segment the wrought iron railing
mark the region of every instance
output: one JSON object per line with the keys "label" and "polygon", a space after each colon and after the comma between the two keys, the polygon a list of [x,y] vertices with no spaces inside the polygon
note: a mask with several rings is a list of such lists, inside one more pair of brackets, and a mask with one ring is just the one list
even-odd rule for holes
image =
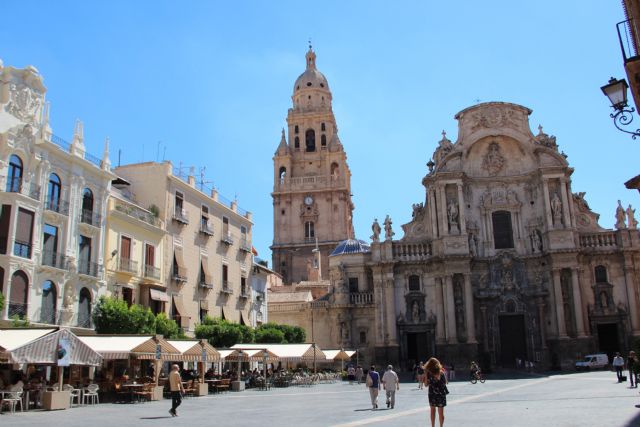
{"label": "wrought iron railing", "polygon": [[91,210],[85,209],[83,209],[80,216],[81,222],[84,223],[97,227],[99,227],[101,223],[101,215]]}
{"label": "wrought iron railing", "polygon": [[240,241],[240,250],[247,252],[251,252],[251,245],[250,241],[246,238],[241,238]]}
{"label": "wrought iron railing", "polygon": [[158,268],[154,266],[150,265],[145,265],[144,272],[144,277],[159,280],[161,279],[161,270]]}
{"label": "wrought iron railing", "polygon": [[183,224],[189,224],[188,213],[185,209],[181,208],[175,208],[174,211],[173,216],[173,220]]}
{"label": "wrought iron railing", "polygon": [[76,326],[78,327],[90,329],[94,329],[94,326],[92,318],[90,311],[89,313],[78,313],[77,318]]}
{"label": "wrought iron railing", "polygon": [[179,283],[183,283],[187,281],[187,269],[183,267],[174,267],[172,274],[172,280]]}
{"label": "wrought iron railing", "polygon": [[100,271],[100,267],[98,263],[93,262],[84,260],[81,260],[78,267],[78,273],[94,277],[98,277]]}
{"label": "wrought iron railing", "polygon": [[61,200],[58,198],[54,198],[52,199],[48,198],[45,203],[45,210],[52,211],[64,215],[68,215],[70,206],[68,201]]}
{"label": "wrought iron railing", "polygon": [[637,37],[640,37],[640,34],[634,20],[632,19],[631,19],[617,23],[617,28],[618,36],[624,63],[634,61],[640,59],[638,55],[638,46]]}
{"label": "wrought iron railing", "polygon": [[[71,152],[71,148],[72,144],[71,144],[64,139],[56,135],[51,134],[50,139],[51,142],[61,148],[67,152]],[[97,157],[86,152],[86,151],[82,153],[82,157],[99,168],[102,166],[102,161]]]}
{"label": "wrought iron railing", "polygon": [[202,274],[199,279],[199,286],[204,289],[208,290],[213,289],[214,285],[213,282],[213,278],[210,276],[206,275],[202,276]]}
{"label": "wrought iron railing", "polygon": [[20,176],[15,176],[13,177],[7,177],[7,179],[5,191],[7,192],[20,193],[22,188],[22,177]]}
{"label": "wrought iron railing", "polygon": [[40,323],[55,325],[57,317],[57,313],[55,309],[53,310],[47,309],[43,307],[40,312],[40,320],[39,318]]}
{"label": "wrought iron railing", "polygon": [[214,231],[212,227],[210,227],[208,223],[203,221],[200,224],[200,233],[205,235],[208,236],[212,236],[214,235]]}
{"label": "wrought iron railing", "polygon": [[31,258],[31,251],[32,245],[30,242],[26,242],[18,240],[14,240],[14,247],[13,254],[20,257],[27,258]]}
{"label": "wrought iron railing", "polygon": [[231,286],[229,282],[228,281],[224,281],[223,280],[222,285],[220,292],[226,294],[231,294],[232,292]]}
{"label": "wrought iron railing", "polygon": [[138,269],[138,265],[137,261],[131,260],[133,259],[123,257],[119,257],[118,262],[118,269],[119,271],[132,273],[137,273]]}
{"label": "wrought iron railing", "polygon": [[59,269],[68,270],[68,258],[64,255],[51,251],[43,251],[41,263],[44,265],[54,267]]}
{"label": "wrought iron railing", "polygon": [[9,302],[8,307],[7,318],[10,319],[16,318],[21,319],[27,319],[28,308],[28,304],[13,302]]}
{"label": "wrought iron railing", "polygon": [[115,203],[115,209],[131,217],[142,221],[154,226],[161,226],[159,219],[149,212],[134,206],[126,204],[117,200]]}
{"label": "wrought iron railing", "polygon": [[222,242],[229,245],[232,245],[234,241],[233,238],[232,234],[228,231],[223,231],[221,239]]}

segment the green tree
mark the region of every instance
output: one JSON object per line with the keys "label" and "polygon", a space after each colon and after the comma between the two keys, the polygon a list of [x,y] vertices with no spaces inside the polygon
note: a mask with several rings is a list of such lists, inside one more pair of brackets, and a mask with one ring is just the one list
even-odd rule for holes
{"label": "green tree", "polygon": [[155,326],[156,319],[150,309],[136,304],[129,306],[125,301],[114,298],[101,297],[96,306],[93,312],[93,320],[98,334],[155,334],[156,327]]}
{"label": "green tree", "polygon": [[285,343],[304,343],[306,339],[306,334],[304,329],[300,327],[274,323],[275,322],[270,322],[259,326],[256,330],[256,334],[260,329],[276,329],[282,332],[284,336]]}
{"label": "green tree", "polygon": [[255,343],[275,343],[277,344],[282,343],[286,343],[284,333],[278,329],[274,328],[258,328],[255,333]]}
{"label": "green tree", "polygon": [[4,309],[5,299],[3,294],[1,292],[0,294],[0,312]]}
{"label": "green tree", "polygon": [[162,312],[157,314],[155,321],[155,333],[163,335],[163,337],[167,339],[183,338],[186,337],[178,325],[174,320],[168,318],[164,312]]}
{"label": "green tree", "polygon": [[207,316],[202,323],[196,326],[195,331],[196,337],[200,339],[207,339],[210,344],[215,347],[230,347],[238,343],[251,343],[254,339],[254,331],[248,326],[230,322],[219,318],[214,319]]}

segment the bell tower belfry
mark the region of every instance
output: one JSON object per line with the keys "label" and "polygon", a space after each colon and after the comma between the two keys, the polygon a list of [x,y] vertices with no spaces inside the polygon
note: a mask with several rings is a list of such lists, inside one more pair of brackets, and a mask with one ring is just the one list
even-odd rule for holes
{"label": "bell tower belfry", "polygon": [[354,207],[351,198],[350,180],[351,174],[347,164],[346,154],[337,134],[337,128],[332,108],[332,97],[327,80],[316,67],[316,55],[310,46],[306,56],[306,69],[295,82],[292,95],[293,107],[288,110],[287,122],[288,128],[287,132],[283,129],[280,143],[274,155],[274,186],[272,195],[274,211],[274,236],[272,248],[273,269],[281,274],[286,284],[315,279],[319,274],[322,279],[328,279],[328,256],[340,241],[353,237],[352,214]]}

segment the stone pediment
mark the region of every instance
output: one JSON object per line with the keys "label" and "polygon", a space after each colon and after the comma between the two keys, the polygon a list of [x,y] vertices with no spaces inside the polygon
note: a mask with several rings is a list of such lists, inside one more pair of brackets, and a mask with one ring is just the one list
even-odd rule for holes
{"label": "stone pediment", "polygon": [[490,102],[476,105],[461,111],[455,117],[459,123],[459,132],[458,140],[461,141],[465,140],[476,134],[480,137],[489,135],[510,134],[519,134],[528,138],[533,136],[530,131],[528,117],[532,111],[525,107],[515,104],[500,102]]}

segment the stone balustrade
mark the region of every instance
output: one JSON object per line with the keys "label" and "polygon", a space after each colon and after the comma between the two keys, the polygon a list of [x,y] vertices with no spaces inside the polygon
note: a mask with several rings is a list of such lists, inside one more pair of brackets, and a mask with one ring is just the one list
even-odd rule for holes
{"label": "stone balustrade", "polygon": [[350,293],[349,296],[350,300],[350,304],[355,305],[369,305],[374,303],[374,292],[358,292],[356,293]]}
{"label": "stone balustrade", "polygon": [[610,249],[616,248],[620,246],[617,241],[616,232],[610,231],[611,232],[591,233],[580,234],[579,238],[579,242],[580,248],[589,248],[597,250]]}
{"label": "stone balustrade", "polygon": [[418,261],[425,260],[432,256],[432,248],[430,242],[418,243],[411,243],[393,242],[393,256],[394,260],[405,261]]}
{"label": "stone balustrade", "polygon": [[345,181],[340,176],[328,175],[319,175],[315,176],[309,176],[286,178],[275,183],[274,191],[291,191],[324,188],[335,188],[343,186]]}

